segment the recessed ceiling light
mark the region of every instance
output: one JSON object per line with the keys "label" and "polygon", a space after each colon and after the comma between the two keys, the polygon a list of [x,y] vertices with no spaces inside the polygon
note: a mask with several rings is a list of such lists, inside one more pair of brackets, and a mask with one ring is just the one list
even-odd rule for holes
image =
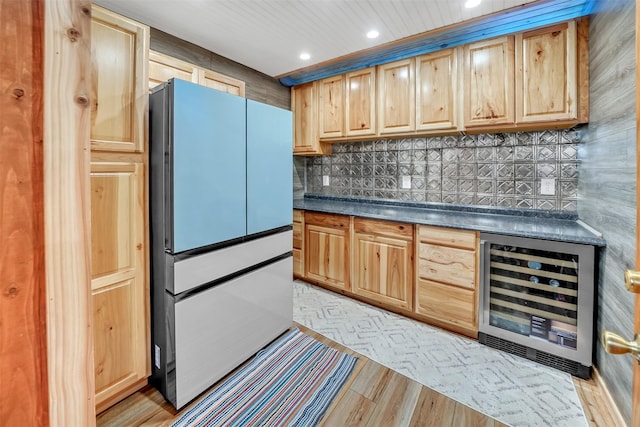
{"label": "recessed ceiling light", "polygon": [[311,56],[310,55],[309,53],[301,53],[299,56],[300,59],[303,60],[309,60]]}
{"label": "recessed ceiling light", "polygon": [[481,0],[467,0],[465,3],[465,7],[468,8],[472,8],[478,6],[481,2]]}
{"label": "recessed ceiling light", "polygon": [[369,30],[371,31],[367,32],[366,36],[371,39],[376,38],[379,36],[379,32],[376,30]]}

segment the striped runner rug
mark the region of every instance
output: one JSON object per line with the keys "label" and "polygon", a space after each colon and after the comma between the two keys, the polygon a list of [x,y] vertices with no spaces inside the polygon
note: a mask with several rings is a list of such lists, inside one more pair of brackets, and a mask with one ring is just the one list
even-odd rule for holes
{"label": "striped runner rug", "polygon": [[254,359],[249,362],[225,381],[217,385],[212,391],[186,412],[171,426],[175,427],[216,426],[312,426],[317,424],[352,372],[357,358],[324,345],[296,328],[287,332],[255,355]]}

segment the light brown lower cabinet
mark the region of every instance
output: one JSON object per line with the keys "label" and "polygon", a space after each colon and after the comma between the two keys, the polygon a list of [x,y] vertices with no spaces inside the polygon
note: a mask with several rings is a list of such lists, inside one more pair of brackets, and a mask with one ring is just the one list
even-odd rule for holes
{"label": "light brown lower cabinet", "polygon": [[144,164],[132,162],[92,162],[90,179],[91,187],[91,225],[92,229],[91,252],[94,345],[96,401],[97,412],[103,410],[146,383],[150,371],[149,350],[149,291],[145,277],[146,254],[144,186],[145,179]]}
{"label": "light brown lower cabinet", "polygon": [[[295,276],[418,320],[477,339],[478,327],[478,296],[479,233],[472,231],[347,216],[294,210],[294,264],[303,274]],[[305,230],[301,237],[296,231],[300,229]]]}
{"label": "light brown lower cabinet", "polygon": [[341,291],[350,290],[350,249],[349,240],[350,216],[319,213],[306,211],[304,217],[305,226],[304,243],[304,261],[305,277],[311,280]]}
{"label": "light brown lower cabinet", "polygon": [[408,310],[412,310],[413,256],[413,225],[393,222],[358,218],[354,218],[353,249],[353,274],[352,293],[379,302],[386,305]]}
{"label": "light brown lower cabinet", "polygon": [[298,210],[294,210],[293,213],[293,274],[294,278],[304,278],[304,211]]}
{"label": "light brown lower cabinet", "polygon": [[477,339],[478,295],[478,252],[479,237],[476,231],[457,230],[422,225],[417,227],[417,261],[415,313],[426,318],[429,323],[473,337]]}

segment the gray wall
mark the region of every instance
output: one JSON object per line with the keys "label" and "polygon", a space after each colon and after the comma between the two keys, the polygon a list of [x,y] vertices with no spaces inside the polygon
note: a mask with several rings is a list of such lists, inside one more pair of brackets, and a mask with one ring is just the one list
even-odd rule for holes
{"label": "gray wall", "polygon": [[[395,200],[473,205],[525,209],[539,209],[559,211],[576,211],[578,172],[577,153],[582,129],[559,130],[414,138],[340,143],[333,143],[333,155],[306,159],[306,189],[307,193]],[[555,195],[541,194],[541,178],[556,178]],[[402,188],[402,179],[405,175],[411,180],[411,189]],[[330,185],[323,186],[323,175],[330,176]]]}
{"label": "gray wall", "polygon": [[281,84],[276,79],[188,42],[151,27],[150,40],[150,48],[154,50],[188,62],[204,68],[212,70],[231,77],[239,79],[245,82],[245,94],[246,98],[265,103],[290,110],[290,89]]}
{"label": "gray wall", "polygon": [[[634,267],[636,218],[636,174],[635,75],[635,0],[599,0],[597,12],[592,17],[590,27],[590,121],[579,149],[580,172],[578,182],[578,213],[583,220],[603,233],[607,246],[601,268],[596,330],[609,329],[629,338],[633,335],[633,296],[624,289],[623,274],[625,269]],[[606,354],[598,341],[596,351],[596,365],[626,420],[630,425],[631,405],[632,360],[630,356],[613,356]]]}

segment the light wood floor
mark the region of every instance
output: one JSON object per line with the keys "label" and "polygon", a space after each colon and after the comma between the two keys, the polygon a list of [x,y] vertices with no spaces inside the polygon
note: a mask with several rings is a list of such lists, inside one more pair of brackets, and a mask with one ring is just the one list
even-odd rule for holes
{"label": "light wood floor", "polygon": [[[296,325],[303,331],[319,341],[344,352],[357,356],[359,360],[348,382],[337,397],[320,424],[327,427],[342,426],[448,426],[456,427],[467,426],[481,426],[488,427],[505,425],[377,363],[301,325]],[[118,427],[131,426],[168,426],[181,415],[167,403],[159,392],[148,386],[97,416],[97,425]],[[576,386],[591,427],[608,427],[616,425],[593,381],[575,380]]]}

